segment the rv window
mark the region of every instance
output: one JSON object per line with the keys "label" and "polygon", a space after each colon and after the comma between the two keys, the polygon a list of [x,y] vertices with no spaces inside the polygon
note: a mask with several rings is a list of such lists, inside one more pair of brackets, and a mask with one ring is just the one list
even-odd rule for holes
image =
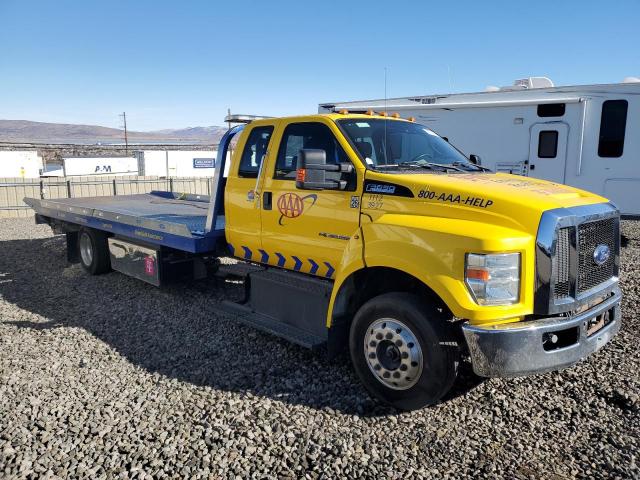
{"label": "rv window", "polygon": [[269,141],[273,130],[273,126],[266,126],[262,127],[255,127],[251,132],[244,148],[240,162],[238,174],[239,177],[253,178],[257,178],[261,161],[268,148]]}
{"label": "rv window", "polygon": [[628,105],[627,100],[611,100],[603,102],[599,138],[598,155],[601,157],[621,157],[623,153]]}
{"label": "rv window", "polygon": [[537,107],[537,115],[540,117],[562,117],[565,113],[565,103],[557,103],[555,104],[539,104]]}
{"label": "rv window", "polygon": [[539,158],[554,158],[557,156],[558,136],[558,131],[554,130],[548,130],[539,132],[538,155]]}

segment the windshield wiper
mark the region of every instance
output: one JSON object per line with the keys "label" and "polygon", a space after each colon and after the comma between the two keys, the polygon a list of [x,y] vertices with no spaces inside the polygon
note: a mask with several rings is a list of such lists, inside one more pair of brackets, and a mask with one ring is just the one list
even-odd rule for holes
{"label": "windshield wiper", "polygon": [[[491,171],[489,168],[479,165],[468,162],[461,162],[455,161],[457,162],[453,162],[453,165],[459,166],[472,167],[477,170],[484,171]],[[468,171],[470,170],[465,170]]]}
{"label": "windshield wiper", "polygon": [[465,172],[466,170],[454,164],[441,164],[433,162],[418,161],[416,162],[402,162],[398,164],[398,166],[417,167],[433,170],[437,170],[444,171],[452,170],[461,172]]}

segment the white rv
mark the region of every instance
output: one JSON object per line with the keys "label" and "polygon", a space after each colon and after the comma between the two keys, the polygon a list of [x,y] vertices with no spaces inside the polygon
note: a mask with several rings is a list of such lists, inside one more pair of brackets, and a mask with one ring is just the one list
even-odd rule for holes
{"label": "white rv", "polygon": [[535,77],[516,81],[513,87],[488,87],[487,92],[420,96],[360,101],[324,103],[319,106],[319,113],[342,111],[357,112],[376,111],[397,112],[403,117],[415,117],[416,121],[428,126],[466,153],[480,155],[483,165],[494,170],[529,176],[566,184],[601,194],[614,202],[625,216],[640,216],[640,79],[630,77],[620,84],[588,85],[555,87],[547,77]]}

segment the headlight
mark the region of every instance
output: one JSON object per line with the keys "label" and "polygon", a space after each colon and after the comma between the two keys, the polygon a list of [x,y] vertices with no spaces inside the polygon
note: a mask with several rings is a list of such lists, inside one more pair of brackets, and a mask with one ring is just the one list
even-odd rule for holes
{"label": "headlight", "polygon": [[516,303],[519,297],[520,277],[520,253],[498,254],[474,254],[468,253],[466,257],[465,274],[465,282],[476,302],[481,305],[504,305]]}

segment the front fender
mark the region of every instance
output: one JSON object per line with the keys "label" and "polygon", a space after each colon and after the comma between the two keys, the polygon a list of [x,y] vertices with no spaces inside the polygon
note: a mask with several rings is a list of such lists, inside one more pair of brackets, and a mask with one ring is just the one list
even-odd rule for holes
{"label": "front fender", "polygon": [[[535,238],[528,233],[513,229],[475,221],[446,218],[395,214],[384,214],[372,222],[363,222],[361,229],[366,267],[388,267],[401,270],[417,278],[434,291],[447,305],[456,317],[469,320],[473,323],[484,324],[518,318],[533,312]],[[521,256],[521,274],[520,295],[518,303],[507,306],[481,306],[475,303],[464,282],[465,253],[489,253],[519,252]],[[337,281],[334,293],[340,287]]]}
{"label": "front fender", "polygon": [[363,241],[362,229],[360,228],[352,235],[344,251],[340,264],[336,270],[336,275],[327,314],[326,325],[328,329],[332,326],[333,318],[333,313],[337,296],[345,281],[355,272],[365,268],[363,253],[364,246]]}

